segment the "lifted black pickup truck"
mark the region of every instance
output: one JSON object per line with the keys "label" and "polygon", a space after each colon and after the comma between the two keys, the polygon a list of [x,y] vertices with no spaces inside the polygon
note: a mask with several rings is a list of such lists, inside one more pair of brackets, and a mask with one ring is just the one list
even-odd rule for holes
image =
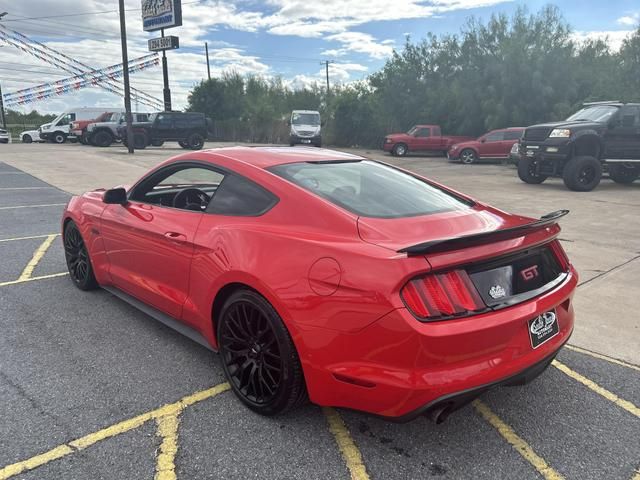
{"label": "lifted black pickup truck", "polygon": [[[189,112],[159,112],[150,115],[148,122],[133,122],[133,145],[135,149],[143,149],[150,145],[160,146],[166,141],[177,141],[181,147],[187,149],[198,150],[202,148],[207,137],[209,121],[203,113]],[[127,145],[128,141],[125,123],[118,127],[118,133],[123,140],[123,144]]]}
{"label": "lifted black pickup truck", "polygon": [[626,184],[631,183],[640,176],[640,103],[597,102],[584,104],[584,108],[572,115],[565,121],[535,125],[526,128],[519,147],[518,175],[522,181],[532,184],[542,183],[550,176],[561,176],[569,189],[576,191],[590,191],[599,184],[604,166],[608,171],[609,177],[618,183]]}

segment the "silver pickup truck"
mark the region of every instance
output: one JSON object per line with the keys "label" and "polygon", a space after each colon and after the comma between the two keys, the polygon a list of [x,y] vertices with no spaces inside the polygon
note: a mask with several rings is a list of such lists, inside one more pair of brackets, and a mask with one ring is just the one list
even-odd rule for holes
{"label": "silver pickup truck", "polygon": [[[113,112],[111,116],[103,121],[89,124],[87,127],[87,137],[89,144],[101,147],[108,147],[113,143],[120,140],[117,127],[125,123],[125,114],[120,112]],[[144,122],[148,120],[149,114],[147,113],[132,113],[133,118],[133,122]]]}

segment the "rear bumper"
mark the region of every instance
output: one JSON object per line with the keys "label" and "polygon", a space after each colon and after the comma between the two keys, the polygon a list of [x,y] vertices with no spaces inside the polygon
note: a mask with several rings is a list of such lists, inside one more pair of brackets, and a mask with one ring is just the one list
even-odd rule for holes
{"label": "rear bumper", "polygon": [[[304,345],[300,348],[310,397],[315,403],[361,410],[394,420],[404,421],[446,405],[454,409],[494,386],[526,380],[539,374],[571,335],[574,321],[572,298],[577,282],[577,273],[572,269],[566,280],[555,288],[533,299],[514,306],[466,318],[425,323],[418,322],[405,308],[396,309],[359,332],[348,334],[316,328],[302,335]],[[552,309],[556,310],[559,326],[559,333],[535,349],[531,346],[527,322],[538,315]]]}

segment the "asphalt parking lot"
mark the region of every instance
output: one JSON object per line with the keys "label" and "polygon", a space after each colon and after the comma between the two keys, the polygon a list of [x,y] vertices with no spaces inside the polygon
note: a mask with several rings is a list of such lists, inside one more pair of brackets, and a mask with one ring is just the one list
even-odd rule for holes
{"label": "asphalt parking lot", "polygon": [[[629,284],[615,312],[624,318],[617,326],[628,338],[613,338],[614,347],[598,349],[600,339],[569,344],[542,376],[527,386],[495,389],[438,426],[422,417],[408,424],[393,424],[361,413],[307,406],[283,417],[263,418],[242,407],[227,389],[216,355],[158,323],[104,291],[80,292],[67,279],[60,238],[60,214],[70,195],[92,181],[94,185],[128,183],[150,165],[181,150],[160,149],[131,159],[118,153],[99,153],[77,146],[40,145],[31,150],[21,149],[0,151],[0,412],[0,479],[198,478],[341,479],[495,478],[640,479],[640,368],[635,347],[639,334],[637,327],[638,284]],[[635,278],[635,269],[619,280],[614,276],[622,269],[636,266],[632,252],[640,253],[635,232],[639,209],[610,229],[613,259],[590,258],[604,252],[603,244],[585,245],[579,240],[597,227],[598,215],[611,215],[626,203],[637,205],[638,188],[615,193],[614,205],[604,197],[611,188],[605,184],[600,192],[587,201],[587,216],[579,211],[565,230],[568,249],[583,271],[583,285],[575,296],[593,297],[602,278],[619,283]],[[476,165],[456,187],[493,202],[497,198],[494,170],[506,167]],[[542,199],[525,189],[521,197],[511,195],[520,212],[533,214],[566,197],[553,182],[542,191],[550,197]],[[412,157],[405,165],[418,171],[426,160]],[[449,167],[444,160],[434,159],[431,168],[436,173]],[[77,170],[63,159],[84,151],[83,160],[73,156]],[[601,316],[606,319],[609,306],[600,301]],[[591,339],[589,329],[579,334]],[[597,263],[611,260],[610,268]],[[620,232],[631,232],[627,239]]]}

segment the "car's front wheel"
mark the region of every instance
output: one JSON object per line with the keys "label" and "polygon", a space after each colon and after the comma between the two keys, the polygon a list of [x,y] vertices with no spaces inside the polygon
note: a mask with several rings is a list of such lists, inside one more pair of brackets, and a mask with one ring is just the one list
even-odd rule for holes
{"label": "car's front wheel", "polygon": [[614,182],[622,184],[630,184],[634,182],[640,175],[640,166],[628,164],[610,164],[608,168],[609,176]]}
{"label": "car's front wheel", "polygon": [[392,151],[392,155],[402,157],[406,155],[408,151],[407,145],[403,143],[398,143],[393,147]]}
{"label": "car's front wheel", "polygon": [[54,143],[58,144],[62,144],[66,142],[67,137],[64,133],[60,132],[55,132],[52,137],[51,137]]}
{"label": "car's front wheel", "polygon": [[472,164],[476,162],[477,158],[477,156],[474,150],[470,149],[464,149],[460,154],[460,158],[463,164]]}
{"label": "car's front wheel", "polygon": [[104,130],[100,130],[92,134],[90,138],[90,142],[94,145],[100,147],[109,147],[114,141],[114,136],[108,131]]}
{"label": "car's front wheel", "polygon": [[593,190],[600,182],[602,174],[602,166],[599,160],[594,157],[588,156],[577,156],[568,161],[564,168],[563,175],[563,179],[566,186],[571,190],[584,192]]}
{"label": "car's front wheel", "polygon": [[77,226],[72,220],[65,225],[63,242],[66,262],[70,277],[76,286],[82,290],[91,290],[97,288],[98,284],[94,275],[88,251],[81,234]]}
{"label": "car's front wheel", "polygon": [[519,178],[524,182],[530,184],[539,184],[545,181],[548,177],[544,175],[537,173],[537,160],[533,158],[523,157],[518,162],[518,169],[517,169]]}
{"label": "car's front wheel", "polygon": [[225,374],[234,392],[243,403],[255,412],[265,415],[276,415],[292,409],[304,402],[307,398],[305,382],[300,361],[292,340],[281,318],[272,306],[260,295],[253,290],[243,289],[235,292],[227,299],[220,313],[217,329],[220,356]]}
{"label": "car's front wheel", "polygon": [[27,134],[22,137],[22,142],[25,143],[32,143],[33,141],[32,137],[29,135]]}

